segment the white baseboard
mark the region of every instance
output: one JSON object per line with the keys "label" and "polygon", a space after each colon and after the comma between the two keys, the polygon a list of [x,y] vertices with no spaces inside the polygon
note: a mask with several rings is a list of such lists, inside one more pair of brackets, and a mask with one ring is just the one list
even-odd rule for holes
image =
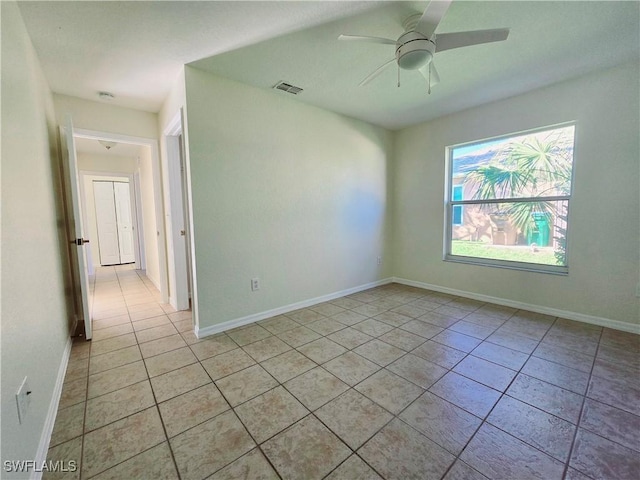
{"label": "white baseboard", "polygon": [[[43,465],[47,458],[48,449],[55,422],[59,404],[72,346],[72,338],[69,337],[63,353],[49,407],[42,432],[36,455],[34,460],[36,465]],[[31,480],[40,480],[44,472],[33,469],[31,476]]]}
{"label": "white baseboard", "polygon": [[640,325],[574,312],[543,306],[525,303],[502,298],[489,296],[431,284],[395,277],[392,278],[393,282],[448,294],[454,295],[471,299],[534,312],[573,320],[637,334],[640,334]]}
{"label": "white baseboard", "polygon": [[196,328],[195,333],[198,338],[201,338],[223,332],[230,329],[249,324],[275,316],[311,306],[365,290],[393,282],[391,278],[388,278],[340,291],[303,301],[250,315],[203,328]]}

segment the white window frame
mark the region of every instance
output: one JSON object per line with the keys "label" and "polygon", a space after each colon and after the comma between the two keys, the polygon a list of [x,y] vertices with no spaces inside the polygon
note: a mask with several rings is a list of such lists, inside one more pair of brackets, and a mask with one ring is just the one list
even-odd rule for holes
{"label": "white window frame", "polygon": [[[553,125],[511,133],[504,135],[448,146],[445,149],[446,176],[445,180],[443,257],[444,261],[534,272],[559,275],[568,275],[569,271],[568,243],[569,231],[569,208],[575,174],[575,141],[577,129],[575,121],[561,124]],[[570,195],[565,195],[538,197],[478,200],[453,200],[453,162],[452,157],[454,149],[470,145],[478,144],[530,134],[534,134],[538,132],[563,128],[573,126],[574,130],[573,148],[574,156],[572,164]],[[547,201],[567,201],[567,212],[565,242],[565,265],[551,265],[476,257],[460,256],[451,253],[453,228],[453,207],[458,206],[477,205],[534,202],[544,202]]]}

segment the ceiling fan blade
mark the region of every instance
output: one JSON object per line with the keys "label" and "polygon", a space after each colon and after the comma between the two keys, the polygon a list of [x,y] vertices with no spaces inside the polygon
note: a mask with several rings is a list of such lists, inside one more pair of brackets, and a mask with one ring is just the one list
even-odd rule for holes
{"label": "ceiling fan blade", "polygon": [[438,34],[436,37],[436,52],[439,52],[452,49],[480,44],[502,41],[506,40],[509,34],[509,28],[503,28],[499,29],[481,30],[476,31],[458,32]]}
{"label": "ceiling fan blade", "polygon": [[371,43],[384,44],[390,44],[395,45],[397,41],[389,39],[380,37],[367,36],[345,35],[341,35],[337,38],[340,40],[353,41],[359,41]]}
{"label": "ceiling fan blade", "polygon": [[440,82],[440,78],[438,73],[432,61],[428,66],[424,66],[419,69],[420,72],[428,83],[430,87],[434,86]]}
{"label": "ceiling fan blade", "polygon": [[431,38],[437,27],[447,11],[452,1],[453,0],[432,0],[426,8],[422,16],[418,22],[415,28],[416,31],[426,36],[427,38]]}
{"label": "ceiling fan blade", "polygon": [[381,66],[364,79],[362,82],[360,82],[359,86],[364,86],[370,82],[378,76],[389,66],[393,63],[396,62],[396,58],[393,58]]}

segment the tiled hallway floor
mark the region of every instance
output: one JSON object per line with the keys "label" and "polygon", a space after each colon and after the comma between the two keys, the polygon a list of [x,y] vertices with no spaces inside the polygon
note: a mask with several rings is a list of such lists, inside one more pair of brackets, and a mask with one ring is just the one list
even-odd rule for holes
{"label": "tiled hallway floor", "polygon": [[393,283],[200,340],[194,337],[190,312],[176,312],[159,302],[158,292],[143,275],[129,267],[99,269],[95,283],[94,340],[74,343],[50,447],[49,460],[77,460],[80,469],[61,478],[138,479],[300,479],[483,479],[635,479],[640,478],[640,340],[638,336],[566,320],[490,305]]}

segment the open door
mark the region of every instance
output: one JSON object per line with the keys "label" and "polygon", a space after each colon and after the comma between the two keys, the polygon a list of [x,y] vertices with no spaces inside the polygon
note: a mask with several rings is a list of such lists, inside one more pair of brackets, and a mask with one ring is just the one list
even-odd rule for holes
{"label": "open door", "polygon": [[76,258],[74,276],[78,284],[75,289],[81,304],[79,308],[84,324],[85,338],[88,340],[92,338],[92,327],[89,304],[89,284],[87,266],[87,256],[85,244],[89,242],[85,238],[80,203],[80,194],[75,142],[73,134],[73,124],[70,114],[66,119],[64,130],[61,134],[63,146],[63,155],[67,156],[65,168],[68,186],[73,214],[73,231],[75,235],[72,241],[75,260]]}

